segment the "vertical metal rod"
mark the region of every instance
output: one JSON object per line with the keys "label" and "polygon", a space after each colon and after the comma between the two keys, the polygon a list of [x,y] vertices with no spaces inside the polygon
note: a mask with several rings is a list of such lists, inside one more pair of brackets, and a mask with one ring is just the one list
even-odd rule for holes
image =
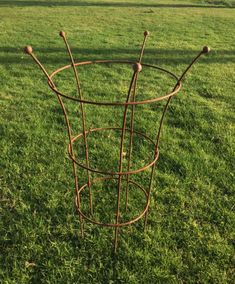
{"label": "vertical metal rod", "polygon": [[[67,41],[65,32],[61,31],[60,34],[60,35],[63,39],[70,57],[76,81],[77,88],[77,92],[79,96],[79,99],[81,100],[83,99],[81,91],[80,83],[79,81],[78,74],[73,57],[70,47]],[[88,169],[89,167],[89,155],[87,137],[86,132],[85,113],[83,105],[83,103],[80,103],[80,108],[82,116],[82,127],[84,142],[85,146],[86,166]],[[93,216],[93,204],[92,200],[91,183],[90,173],[87,169],[88,183],[89,197],[90,211]]]}
{"label": "vertical metal rod", "polygon": [[[128,150],[129,148],[128,157],[128,165],[127,170],[129,173],[131,165],[131,160],[133,147],[133,143],[134,125],[134,117],[135,105],[132,105],[131,108],[131,115],[130,130],[131,128],[129,144]],[[126,186],[126,194],[125,203],[125,207],[126,213],[128,209],[129,187],[129,181],[130,175],[127,175]],[[134,86],[132,98],[132,101],[135,101],[136,89],[137,81],[138,77],[138,73],[137,72],[136,78],[134,82]]]}
{"label": "vertical metal rod", "polygon": [[149,35],[150,34],[149,31],[145,31],[144,33],[144,37],[143,44],[142,45],[140,54],[138,62],[141,63],[144,52],[145,45],[147,40],[147,38]]}
{"label": "vertical metal rod", "polygon": [[[67,131],[69,139],[69,141],[71,152],[71,156],[75,159],[73,147],[71,132],[70,125],[66,110],[63,102],[61,98],[61,96],[56,93],[58,99],[62,109],[65,119],[67,127]],[[25,49],[25,52],[29,54],[40,68],[43,72],[47,78],[49,83],[53,86],[56,91],[56,87],[54,83],[50,77],[48,73],[45,69],[41,63],[33,53],[32,47],[31,46],[27,46]],[[78,205],[79,209],[81,205],[80,202],[80,195],[78,192],[78,180],[76,172],[76,165],[74,161],[73,162],[73,172],[75,184],[75,191],[77,198]],[[79,214],[80,228],[81,236],[84,237],[83,217]]]}
{"label": "vertical metal rod", "polygon": [[[126,171],[130,171],[131,164],[131,160],[133,147],[133,137],[134,125],[135,105],[132,105],[131,108],[131,115],[130,130],[131,128],[129,144],[128,150],[129,148],[128,159],[128,170]],[[148,35],[149,37],[149,33],[150,32],[146,31],[144,33],[144,38],[141,49],[139,58],[138,62],[140,65],[143,57],[144,51],[144,50],[147,39]],[[127,175],[126,190],[125,208],[126,212],[128,208],[128,204],[129,186],[129,175]],[[136,93],[136,91],[138,76],[139,73],[137,73],[136,78],[134,82],[134,86],[133,90],[132,99],[133,103],[135,101]]]}
{"label": "vertical metal rod", "polygon": [[[77,206],[76,206],[79,217],[80,226],[80,230],[82,238],[84,237],[84,224],[82,215],[79,213],[78,209],[82,208],[81,207],[81,204],[80,193],[78,193],[78,180],[76,172],[76,165],[73,161],[73,170],[75,182],[76,194],[77,202]],[[71,153],[72,155],[72,152]]]}
{"label": "vertical metal rod", "polygon": [[[192,61],[187,67],[182,74],[178,80],[172,91],[173,93],[184,78],[186,74],[197,60],[199,59],[202,54],[206,54],[210,52],[210,48],[206,46],[204,46],[202,50],[199,53]],[[156,155],[158,151],[158,149],[160,138],[161,131],[163,124],[164,118],[172,98],[172,96],[170,96],[167,101],[166,105],[164,107],[160,122],[158,131],[157,135],[156,140],[154,155]],[[149,201],[151,193],[152,186],[152,182],[156,166],[156,164],[155,163],[152,167],[151,175],[150,180],[148,195],[148,201]],[[147,222],[147,218],[149,209],[148,209],[145,214],[144,229],[145,230],[146,230]]]}
{"label": "vertical metal rod", "polygon": [[[184,78],[186,74],[192,66],[199,58],[202,54],[208,53],[211,50],[207,47],[204,47],[202,51],[197,55],[187,67],[182,74],[178,80],[172,91],[173,92],[175,91],[177,87]],[[172,96],[170,96],[167,101],[166,105],[164,106],[163,113],[161,118],[158,132],[156,142],[155,151],[155,153],[157,149],[159,144],[160,136],[161,131],[165,115],[168,108],[170,102],[172,98]]]}
{"label": "vertical metal rod", "polygon": [[[120,149],[119,158],[119,172],[122,172],[123,162],[123,156],[124,140],[126,128],[126,121],[128,105],[126,105],[125,108],[123,116],[122,130],[121,137]],[[120,223],[119,222],[120,212],[120,206],[121,190],[122,176],[123,175],[119,174],[118,181],[117,198],[116,217],[116,224]],[[127,103],[129,100],[133,84],[135,80],[137,71],[134,71],[130,85],[126,101]],[[115,227],[115,231],[114,250],[115,254],[117,250],[118,235],[118,232],[119,228],[117,227]]]}
{"label": "vertical metal rod", "polygon": [[[152,166],[152,167],[150,179],[149,188],[147,199],[149,203],[150,197],[150,196],[152,185],[153,178],[155,170],[155,165]],[[145,214],[144,221],[144,231],[146,231],[147,224],[147,220],[148,214],[149,209],[148,209]]]}

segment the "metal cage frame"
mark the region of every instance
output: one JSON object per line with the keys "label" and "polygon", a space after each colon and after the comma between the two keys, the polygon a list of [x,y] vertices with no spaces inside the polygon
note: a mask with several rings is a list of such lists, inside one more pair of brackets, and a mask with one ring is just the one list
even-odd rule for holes
{"label": "metal cage frame", "polygon": [[[61,31],[60,34],[64,42],[70,58],[70,64],[56,70],[50,75],[35,55],[31,46],[25,46],[25,52],[30,55],[40,68],[46,77],[49,86],[56,95],[62,110],[65,119],[69,141],[68,148],[68,153],[72,162],[75,187],[75,202],[79,218],[81,235],[84,236],[84,219],[94,224],[107,227],[113,227],[115,231],[114,236],[114,251],[117,251],[119,228],[125,226],[129,225],[144,217],[144,228],[146,228],[150,201],[150,196],[155,168],[159,155],[158,145],[159,147],[160,134],[162,129],[164,118],[171,100],[180,90],[182,86],[182,82],[187,72],[202,54],[206,54],[210,51],[209,47],[205,46],[186,68],[180,77],[165,69],[157,66],[142,63],[146,41],[149,35],[148,31],[144,31],[144,38],[140,52],[139,58],[135,61],[121,60],[102,60],[88,61],[75,63],[65,32]],[[133,73],[125,101],[120,101],[114,102],[86,100],[83,96],[79,79],[79,75],[76,67],[84,65],[97,64],[102,64],[106,65],[111,63],[132,65]],[[87,136],[93,131],[117,130],[121,132],[120,138],[119,155],[119,167],[118,171],[105,171],[101,169],[95,169],[90,166],[89,157],[89,146],[87,140]],[[104,223],[93,219],[92,184],[100,180],[109,180],[113,179],[117,181],[117,193],[115,218],[115,222],[111,223]],[[175,80],[175,84],[171,92],[160,97],[138,101],[136,98],[136,90],[139,73],[141,72],[142,67],[156,69],[161,71],[167,74]],[[138,132],[134,128],[135,105],[148,104],[162,100],[166,101],[161,117],[160,122],[155,141],[143,133]],[[112,127],[87,129],[86,126],[85,104],[101,106],[115,106],[124,108],[123,113],[122,127]],[[132,184],[143,192],[146,199],[145,205],[141,213],[131,220],[120,222],[120,205],[121,195],[123,191],[122,183],[125,178],[127,185],[125,191],[125,208],[128,209],[128,185]],[[131,169],[131,158],[134,134],[141,136],[153,144],[154,151],[153,159],[144,166],[135,170]],[[71,97],[59,91],[53,81],[53,77],[57,74],[69,68],[72,68],[75,76],[77,93],[77,97]],[[73,137],[71,133],[71,127],[69,119],[64,103],[67,99],[79,104],[82,117],[82,133]],[[147,189],[130,179],[132,175],[145,170],[151,168],[150,181]],[[74,143],[79,137],[83,139],[85,150],[85,164],[83,164],[76,159],[74,151]],[[81,192],[88,189],[89,195],[89,200],[90,216],[87,216],[81,209]],[[129,131],[128,167],[126,171],[123,170],[123,160],[124,144],[125,134]],[[78,167],[84,169],[87,174],[87,183],[81,186],[79,186],[76,168]],[[131,110],[131,115],[130,128],[127,127],[127,112],[129,107]],[[91,173],[98,173],[104,176],[91,180]]]}

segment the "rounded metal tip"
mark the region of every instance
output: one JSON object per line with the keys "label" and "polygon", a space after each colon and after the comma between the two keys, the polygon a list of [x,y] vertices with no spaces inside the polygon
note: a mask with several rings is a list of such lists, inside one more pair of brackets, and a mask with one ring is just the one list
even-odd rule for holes
{"label": "rounded metal tip", "polygon": [[149,34],[149,31],[146,30],[144,33],[144,36],[149,36],[150,32]]}
{"label": "rounded metal tip", "polygon": [[33,51],[32,46],[26,46],[24,49],[25,53],[30,54],[32,54]]}
{"label": "rounded metal tip", "polygon": [[202,50],[203,53],[205,54],[209,53],[211,49],[209,48],[211,47],[205,46],[204,46]]}
{"label": "rounded metal tip", "polygon": [[133,70],[136,72],[140,72],[142,69],[142,65],[139,63],[135,63],[133,66]]}
{"label": "rounded metal tip", "polygon": [[64,31],[60,31],[59,35],[64,38],[65,36],[65,32]]}

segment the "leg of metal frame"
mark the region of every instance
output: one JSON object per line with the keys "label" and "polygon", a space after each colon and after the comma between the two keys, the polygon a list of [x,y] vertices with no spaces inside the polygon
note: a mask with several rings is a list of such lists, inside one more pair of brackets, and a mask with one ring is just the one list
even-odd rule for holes
{"label": "leg of metal frame", "polygon": [[[153,178],[155,170],[155,163],[152,167],[150,179],[148,194],[147,201],[148,199],[148,203],[150,201],[150,197],[152,185]],[[148,209],[145,214],[144,223],[144,231],[146,231],[147,225],[147,220],[149,208],[148,206]]]}
{"label": "leg of metal frame", "polygon": [[[72,53],[64,32],[60,32],[60,35],[63,39],[70,57],[71,62],[74,72],[76,82],[77,90],[78,95],[80,100],[84,99],[83,98],[81,90],[80,83],[77,70],[75,64]],[[80,108],[82,116],[82,126],[83,136],[85,148],[86,163],[86,167],[89,167],[89,155],[87,138],[86,133],[85,113],[83,103],[80,103]],[[88,181],[89,198],[90,212],[92,216],[93,214],[93,205],[92,198],[91,185],[90,173],[88,169],[87,171]]]}
{"label": "leg of metal frame", "polygon": [[[136,105],[132,105],[131,108],[131,113],[130,130],[131,128],[129,144],[128,149],[129,150],[128,155],[128,166],[127,170],[129,173],[131,165],[131,160],[133,148],[133,143],[134,125],[134,124],[135,106]],[[125,208],[125,209],[127,213],[128,208],[128,204],[129,186],[129,179],[130,175],[127,175],[126,188]],[[138,76],[138,72],[137,74],[134,83],[134,85],[132,97],[132,101],[135,101],[136,91],[137,82]]]}

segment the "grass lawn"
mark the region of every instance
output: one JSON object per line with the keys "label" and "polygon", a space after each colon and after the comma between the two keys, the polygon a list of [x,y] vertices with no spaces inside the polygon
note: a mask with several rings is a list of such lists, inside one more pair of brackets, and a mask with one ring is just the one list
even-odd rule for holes
{"label": "grass lawn", "polygon": [[[235,76],[235,1],[177,0],[90,0],[86,1],[72,0],[0,0],[0,151],[0,283],[175,283],[235,283],[235,189],[234,185],[235,143],[235,102],[234,98]],[[79,220],[74,207],[74,187],[71,163],[67,157],[67,136],[63,116],[55,95],[49,89],[42,74],[31,58],[22,52],[24,45],[32,45],[35,53],[50,73],[55,69],[70,63],[63,41],[59,36],[60,29],[66,31],[76,61],[103,59],[137,59],[145,30],[151,33],[146,46],[143,62],[166,68],[179,76],[204,45],[209,45],[213,51],[207,56],[203,56],[192,69],[184,81],[182,90],[172,101],[166,118],[159,148],[160,154],[153,186],[147,232],[143,233],[143,219],[121,231],[117,256],[113,254],[112,246],[113,230],[97,227],[85,222],[85,239],[80,236]],[[85,67],[80,70],[81,85],[86,97],[99,100],[104,98],[111,100],[124,98],[131,75],[130,67],[119,65],[105,68],[98,65],[93,67]],[[92,164],[109,170],[116,158],[115,142],[98,134],[90,137]],[[163,94],[171,88],[174,82],[154,71],[147,71],[140,75],[138,97],[145,98]],[[120,126],[123,108],[87,107],[87,127]],[[161,102],[136,108],[136,124],[139,130],[154,137],[162,108]],[[96,187],[97,218],[106,214],[101,208],[112,208],[110,189],[105,195]],[[138,167],[144,164],[149,152],[148,146],[139,141],[133,153],[134,165]],[[56,78],[61,90],[74,94],[71,70]],[[71,102],[66,102],[73,125],[72,129],[73,135],[81,130],[78,111]],[[131,191],[131,208],[142,204],[142,198],[136,191]],[[136,175],[137,182],[147,183],[149,171],[141,175]],[[85,181],[82,177],[79,181],[81,186]],[[106,203],[100,208],[98,201]],[[79,178],[85,175],[79,170]]]}

